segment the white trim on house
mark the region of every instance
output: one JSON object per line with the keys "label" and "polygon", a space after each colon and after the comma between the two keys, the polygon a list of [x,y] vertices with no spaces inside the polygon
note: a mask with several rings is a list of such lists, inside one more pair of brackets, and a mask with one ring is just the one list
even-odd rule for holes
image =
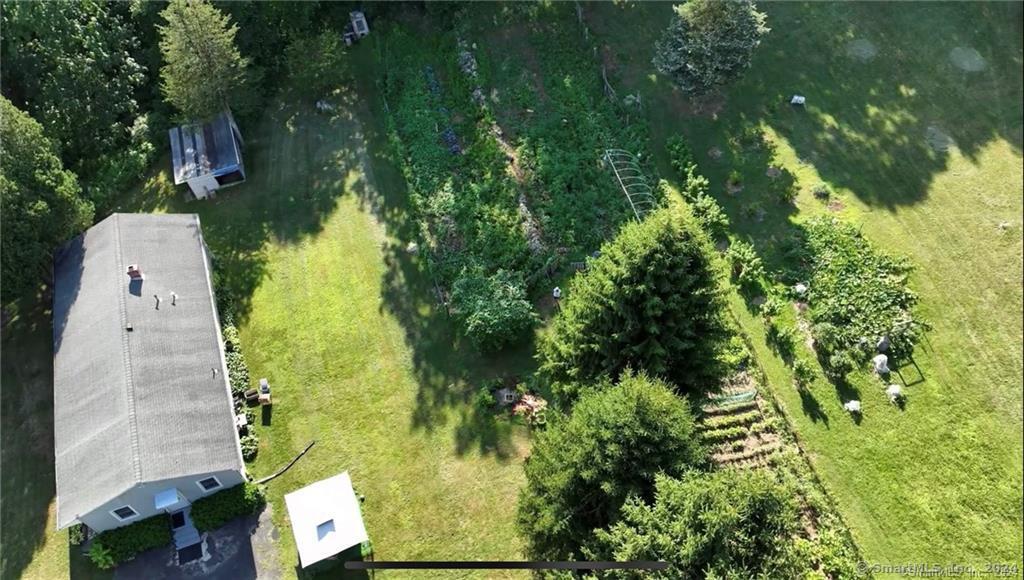
{"label": "white trim on house", "polygon": [[[122,522],[130,521],[139,517],[139,512],[129,504],[124,504],[126,505],[113,509],[109,513],[119,521]],[[118,510],[122,510],[126,508],[130,509],[133,513],[133,515],[126,517],[121,517],[117,512]]]}
{"label": "white trim on house", "polygon": [[[211,475],[195,482],[200,489],[203,493],[208,493],[220,490],[223,486],[219,479],[215,476]],[[216,486],[209,488],[204,487],[203,482],[212,479],[216,484]]]}

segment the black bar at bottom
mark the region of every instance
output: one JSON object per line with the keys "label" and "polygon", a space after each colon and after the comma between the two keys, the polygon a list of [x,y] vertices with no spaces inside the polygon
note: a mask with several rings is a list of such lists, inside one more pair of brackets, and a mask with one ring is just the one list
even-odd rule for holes
{"label": "black bar at bottom", "polygon": [[393,569],[422,570],[445,569],[481,570],[494,569],[520,569],[541,570],[545,569],[570,570],[665,570],[669,563],[660,561],[595,562],[581,561],[555,561],[551,562],[539,561],[346,561],[345,569],[354,570]]}

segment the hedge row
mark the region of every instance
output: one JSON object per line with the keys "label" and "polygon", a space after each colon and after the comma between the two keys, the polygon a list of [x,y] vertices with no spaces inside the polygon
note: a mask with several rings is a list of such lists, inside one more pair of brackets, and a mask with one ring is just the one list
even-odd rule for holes
{"label": "hedge row", "polygon": [[89,553],[90,558],[98,568],[106,570],[132,559],[140,553],[170,544],[172,540],[171,526],[168,515],[161,514],[134,523],[129,525],[100,533],[94,540]]}
{"label": "hedge row", "polygon": [[241,485],[234,486],[198,500],[192,504],[191,517],[197,530],[205,532],[220,528],[228,522],[238,517],[255,513],[266,504],[265,492],[262,487],[250,482],[246,482]]}

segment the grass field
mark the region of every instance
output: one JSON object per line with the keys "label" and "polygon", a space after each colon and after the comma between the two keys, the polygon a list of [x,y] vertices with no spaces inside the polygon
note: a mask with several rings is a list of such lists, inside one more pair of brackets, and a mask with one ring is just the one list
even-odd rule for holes
{"label": "grass field", "polygon": [[[641,92],[654,138],[651,145],[664,175],[670,175],[663,140],[678,133],[686,136],[740,238],[752,241],[771,269],[783,267],[776,247],[807,216],[829,211],[858,224],[878,247],[909,256],[918,267],[910,283],[921,299],[921,312],[935,327],[915,354],[916,364],[902,367],[910,402],[902,413],[887,403],[875,378],[854,376],[853,388],[864,404],[865,418],[858,426],[842,411],[839,391],[823,379],[811,387],[812,398],[803,400],[791,386],[790,370],[765,346],[763,325],[737,294],[731,302],[746,331],[755,338],[760,357],[807,451],[870,562],[1021,563],[1022,487],[1021,95],[1021,9],[1019,4],[844,3],[827,4],[763,3],[772,30],[745,78],[699,107],[692,106],[652,73],[652,46],[671,13],[667,4],[587,5],[586,16],[620,92]],[[770,165],[786,170],[801,191],[795,205],[783,204],[767,193],[773,187],[765,173]],[[952,50],[973,47],[985,60],[985,70],[967,73],[951,61]],[[808,191],[821,181],[837,190],[839,204],[828,209]],[[743,174],[744,190],[730,196],[723,185],[733,167]],[[795,92],[807,96],[807,110],[791,109],[787,98]],[[747,147],[744,137],[760,128],[767,145]],[[850,42],[867,39],[878,52],[868,61],[862,44]],[[947,152],[932,146],[943,134],[953,141]],[[717,162],[706,153],[715,146],[724,153]]]}

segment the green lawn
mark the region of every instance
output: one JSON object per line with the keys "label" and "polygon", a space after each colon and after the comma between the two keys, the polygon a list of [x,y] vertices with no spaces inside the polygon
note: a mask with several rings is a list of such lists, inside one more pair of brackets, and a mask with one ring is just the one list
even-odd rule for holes
{"label": "green lawn", "polygon": [[[528,374],[533,368],[530,345],[485,360],[455,336],[443,310],[436,306],[418,258],[403,251],[408,242],[403,181],[386,156],[378,112],[351,90],[336,97],[334,114],[320,114],[309,104],[286,94],[270,105],[259,127],[246,127],[248,181],[207,202],[184,202],[181,190],[170,185],[165,158],[137,190],[127,193],[117,211],[199,212],[223,294],[232,297],[253,379],[267,376],[273,386],[274,410],[262,420],[260,456],[250,469],[258,478],[279,469],[314,439],[318,444],[287,473],[269,484],[269,497],[281,536],[279,560],[287,577],[297,574],[297,557],[283,502],[284,493],[348,469],[359,492],[367,497],[362,509],[377,559],[513,559],[521,557],[521,544],[514,528],[514,512],[529,440],[527,428],[476,411],[471,397],[484,380]],[[48,312],[35,311],[14,317],[3,330],[4,577],[46,578],[93,575],[88,562],[68,558],[67,533],[54,533],[48,515],[53,498],[51,343]],[[366,51],[355,51],[353,59],[370,58]]]}
{"label": "green lawn", "polygon": [[[772,31],[745,78],[697,110],[652,73],[652,43],[668,20],[670,4],[587,5],[587,14],[619,92],[641,92],[654,138],[651,146],[663,175],[672,175],[662,145],[670,135],[684,134],[732,221],[734,234],[753,242],[771,268],[783,267],[777,246],[805,217],[828,211],[808,190],[823,180],[839,191],[837,215],[857,223],[879,247],[909,256],[918,267],[910,282],[921,298],[921,313],[935,326],[914,356],[919,370],[902,360],[910,403],[902,413],[887,403],[876,378],[855,376],[851,393],[864,401],[865,417],[859,426],[843,413],[838,389],[822,380],[812,387],[810,399],[802,399],[791,385],[791,373],[764,343],[764,326],[737,294],[732,307],[758,346],[758,353],[824,483],[833,494],[867,560],[874,562],[1021,562],[1022,535],[1022,341],[1021,4],[834,3],[830,4],[763,3]],[[794,206],[780,203],[770,192],[769,164],[788,170],[801,192]],[[987,62],[987,69],[969,74],[953,66],[948,55],[956,47],[975,48]],[[867,63],[847,55],[849,41],[866,38],[878,51]],[[734,167],[744,176],[744,191],[726,195],[724,181]],[[948,151],[934,150],[927,139],[937,128],[955,143]],[[807,96],[807,110],[795,110],[786,103],[794,92]],[[760,127],[768,144],[758,147],[746,136]],[[715,146],[724,153],[717,162],[706,153]]]}

